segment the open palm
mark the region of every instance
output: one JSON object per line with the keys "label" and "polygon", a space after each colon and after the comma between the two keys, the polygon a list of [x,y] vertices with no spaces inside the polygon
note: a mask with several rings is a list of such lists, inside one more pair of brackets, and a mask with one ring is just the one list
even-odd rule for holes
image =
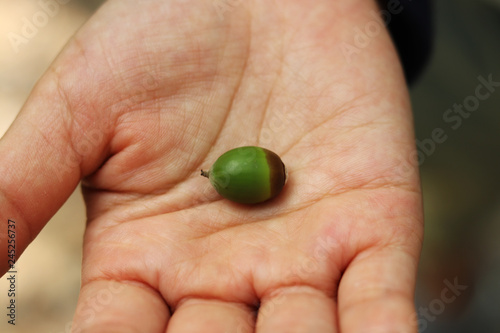
{"label": "open palm", "polygon": [[[14,216],[20,216],[26,228],[25,247],[83,177],[88,223],[84,245],[82,289],[73,327],[74,332],[413,332],[413,287],[422,233],[418,177],[413,165],[407,162],[414,152],[410,108],[399,64],[387,33],[383,31],[352,59],[347,58],[338,44],[352,40],[356,26],[363,26],[376,6],[365,1],[249,1],[223,5],[199,1],[117,1],[108,1],[71,41],[36,88],[15,123],[0,143],[0,152],[12,151],[0,165],[1,171],[12,171],[14,161],[18,171],[2,184],[2,204]],[[220,154],[232,148],[247,145],[263,146],[279,154],[289,170],[289,183],[275,200],[252,206],[236,204],[220,197],[198,170],[210,167]],[[44,188],[44,205],[35,205],[31,200],[37,189]]]}

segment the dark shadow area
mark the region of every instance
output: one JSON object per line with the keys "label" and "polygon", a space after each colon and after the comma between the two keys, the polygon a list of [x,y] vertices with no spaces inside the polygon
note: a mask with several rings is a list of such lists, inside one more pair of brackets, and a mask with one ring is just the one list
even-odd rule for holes
{"label": "dark shadow area", "polygon": [[500,308],[500,245],[498,241],[500,230],[500,45],[498,37],[500,30],[500,5],[494,5],[495,1],[447,0],[435,2],[435,39],[432,59],[423,75],[411,90],[423,187],[426,224],[425,238],[416,297],[420,332],[500,332],[500,324],[496,318]]}

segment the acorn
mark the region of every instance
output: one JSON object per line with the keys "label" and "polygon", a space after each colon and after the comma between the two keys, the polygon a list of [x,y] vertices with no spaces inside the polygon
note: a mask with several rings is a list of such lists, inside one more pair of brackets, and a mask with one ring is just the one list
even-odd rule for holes
{"label": "acorn", "polygon": [[264,148],[253,146],[246,146],[230,150],[220,156],[208,171],[201,170],[201,175],[208,178],[215,189],[221,196],[232,201],[245,204],[253,204],[263,202],[276,197],[282,190],[287,180],[287,171],[285,166],[281,159],[276,153]]}

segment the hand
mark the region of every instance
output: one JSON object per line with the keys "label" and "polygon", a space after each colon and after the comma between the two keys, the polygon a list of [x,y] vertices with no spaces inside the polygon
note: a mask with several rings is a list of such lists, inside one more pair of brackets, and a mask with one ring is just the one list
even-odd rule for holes
{"label": "hand", "polygon": [[[416,332],[413,301],[416,268],[422,239],[422,215],[418,176],[415,165],[406,161],[415,153],[409,100],[398,59],[385,29],[348,62],[339,45],[353,40],[357,27],[363,28],[377,7],[368,1],[254,1],[237,3],[192,1],[138,1],[109,0],[73,38],[35,88],[22,111],[0,143],[0,199],[3,220],[16,219],[18,227],[18,244],[23,250],[82,180],[88,221],[85,237],[81,293],[73,326],[73,332]],[[241,145],[261,145],[278,153],[289,169],[289,182],[278,198],[260,205],[246,207],[221,198],[198,170],[209,167],[224,151]],[[2,246],[7,241],[2,227]]]}

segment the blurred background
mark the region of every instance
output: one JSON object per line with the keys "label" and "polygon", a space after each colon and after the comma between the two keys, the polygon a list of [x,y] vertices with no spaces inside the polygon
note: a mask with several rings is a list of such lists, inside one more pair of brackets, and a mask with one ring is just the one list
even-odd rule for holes
{"label": "blurred background", "polygon": [[[500,82],[500,0],[442,0],[434,2],[435,42],[431,59],[423,74],[411,88],[411,94],[414,111],[417,138],[421,143],[429,139],[434,128],[442,128],[448,138],[443,144],[436,143],[433,154],[425,154],[420,168],[422,180],[426,228],[423,252],[420,265],[416,298],[420,332],[500,332],[500,240],[500,87],[477,105],[473,105],[480,76],[486,79],[491,75],[494,81]],[[465,114],[460,123],[447,121],[448,110],[456,105],[464,105]],[[464,286],[454,294],[444,289],[451,289],[448,284]]]}
{"label": "blurred background", "polygon": [[[500,82],[500,0],[440,0],[434,2],[434,48],[426,69],[411,87],[411,95],[414,109],[417,139],[421,146],[421,167],[426,223],[425,239],[417,285],[416,302],[420,332],[500,332],[500,321],[496,319],[500,312],[500,137],[500,86],[487,98],[472,107],[475,111],[452,121],[446,118],[447,110],[456,105],[473,102],[480,75],[487,80],[491,74],[493,81]],[[82,237],[85,223],[85,212],[81,195],[78,188],[27,250],[17,264],[18,271],[17,324],[15,328],[7,324],[3,314],[0,318],[0,332],[19,332],[64,333],[69,331],[79,291]],[[0,137],[5,132],[22,106],[33,86],[70,37],[100,5],[101,0],[74,0],[59,6],[59,12],[51,18],[16,52],[7,38],[9,32],[20,32],[24,17],[31,17],[41,9],[37,0],[0,0]],[[442,128],[447,138],[446,142],[426,146],[435,128]],[[0,279],[0,305],[7,304],[7,278]]]}

